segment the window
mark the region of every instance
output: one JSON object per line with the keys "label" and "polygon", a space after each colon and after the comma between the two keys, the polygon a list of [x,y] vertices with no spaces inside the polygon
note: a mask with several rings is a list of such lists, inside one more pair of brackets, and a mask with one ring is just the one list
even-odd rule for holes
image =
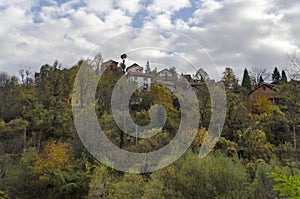
{"label": "window", "polygon": [[264,92],[266,89],[265,85],[263,88]]}
{"label": "window", "polygon": [[144,81],[148,81],[148,78],[144,77]]}
{"label": "window", "polygon": [[134,80],[137,80],[137,77],[134,77]]}

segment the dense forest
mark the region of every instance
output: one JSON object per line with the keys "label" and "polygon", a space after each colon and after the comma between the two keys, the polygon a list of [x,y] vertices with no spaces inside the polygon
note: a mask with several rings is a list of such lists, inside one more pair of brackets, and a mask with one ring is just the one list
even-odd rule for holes
{"label": "dense forest", "polygon": [[[209,80],[202,68],[195,74],[179,76],[174,68],[170,68],[174,72],[173,81],[179,84],[182,77],[195,85],[194,90],[197,94],[200,113],[199,129],[190,149],[178,160],[167,167],[152,173],[136,174],[124,173],[105,166],[95,159],[82,144],[73,122],[72,105],[72,96],[75,77],[84,60],[71,67],[62,69],[57,61],[51,65],[47,64],[40,67],[40,72],[32,75],[29,68],[20,70],[20,78],[8,75],[4,70],[0,75],[0,198],[239,198],[267,199],[280,198],[300,198],[300,141],[299,137],[300,125],[300,82],[287,78],[285,72],[275,68],[269,76],[266,70],[245,70],[241,82],[230,67],[224,69],[222,81],[226,90],[227,103],[225,124],[220,138],[212,151],[205,158],[198,158],[198,152],[207,133],[211,115],[211,100],[205,81]],[[152,104],[160,104],[165,107],[167,115],[166,123],[159,133],[148,139],[136,140],[119,129],[110,110],[110,100],[114,86],[121,77],[126,66],[121,64],[120,70],[103,74],[96,93],[96,110],[99,121],[107,136],[113,143],[123,149],[136,152],[146,152],[158,149],[170,142],[179,127],[180,117],[180,107],[175,95],[168,89],[158,84],[152,83],[148,93],[137,90],[130,99],[139,103],[129,103],[132,118],[139,125],[149,124],[149,110]],[[275,92],[273,101],[262,95],[249,100],[249,93],[262,83],[270,84]],[[153,79],[157,78],[157,71],[148,68],[147,73],[151,74]],[[97,75],[99,68],[90,65]]]}

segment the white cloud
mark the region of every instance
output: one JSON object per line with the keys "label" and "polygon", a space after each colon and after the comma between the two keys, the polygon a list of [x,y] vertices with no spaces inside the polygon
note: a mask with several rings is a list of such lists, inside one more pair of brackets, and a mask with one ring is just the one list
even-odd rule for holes
{"label": "white cloud", "polygon": [[113,1],[111,0],[84,0],[84,3],[87,5],[86,8],[88,11],[96,12],[100,14],[102,13],[106,13],[110,12],[113,8]]}
{"label": "white cloud", "polygon": [[116,1],[116,3],[118,6],[118,7],[127,12],[131,15],[133,15],[140,11],[143,7],[140,0],[127,0],[125,1]]}
{"label": "white cloud", "polygon": [[149,11],[151,15],[155,15],[163,13],[170,13],[168,14],[178,11],[183,8],[190,7],[191,5],[190,1],[188,0],[174,0],[170,1],[164,0],[153,0],[153,3],[149,6],[148,6],[147,10]]}
{"label": "white cloud", "polygon": [[[296,1],[260,0],[239,1],[235,0],[204,0],[198,1],[198,7],[194,7],[195,12],[190,14],[190,19],[180,17],[180,9],[191,7],[195,2],[187,0],[176,0],[172,1],[154,0],[150,5],[146,5],[145,0],[112,1],[100,0],[83,0],[84,4],[80,4],[80,0],[72,0],[62,4],[55,1],[49,0],[47,6],[41,7],[33,12],[32,8],[38,6],[39,0],[15,0],[11,1],[0,1],[0,23],[1,27],[0,32],[1,47],[6,50],[0,51],[0,70],[17,71],[21,65],[31,66],[35,72],[44,63],[52,63],[56,58],[66,66],[70,66],[86,56],[98,45],[110,38],[114,38],[121,34],[119,39],[112,39],[107,47],[105,59],[119,58],[120,51],[129,51],[140,46],[160,46],[189,59],[197,66],[208,64],[203,59],[205,55],[184,42],[178,40],[177,36],[143,32],[139,35],[129,35],[123,39],[121,33],[131,30],[135,14],[142,12],[142,16],[147,15],[144,19],[144,27],[154,27],[183,32],[199,43],[221,67],[230,65],[234,67],[238,74],[247,66],[269,67],[280,66],[284,67],[286,57],[286,53],[295,49],[299,50],[300,42],[300,30],[299,17],[300,3]],[[151,51],[150,56],[148,51],[137,52],[129,54],[142,64],[148,61],[163,65],[176,65],[170,58],[170,54],[159,51]]]}

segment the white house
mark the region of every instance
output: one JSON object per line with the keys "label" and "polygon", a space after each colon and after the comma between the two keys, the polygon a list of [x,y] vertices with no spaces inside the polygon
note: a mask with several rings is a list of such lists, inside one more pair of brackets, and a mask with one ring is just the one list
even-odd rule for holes
{"label": "white house", "polygon": [[136,82],[141,91],[143,91],[148,92],[150,88],[151,84],[151,75],[149,74],[137,72],[128,72],[127,75],[127,79],[132,82]]}
{"label": "white house", "polygon": [[139,66],[139,65],[135,63],[133,64],[126,69],[127,74],[129,72],[139,73],[143,73],[143,67]]}
{"label": "white house", "polygon": [[173,76],[172,72],[168,69],[164,69],[158,72],[158,76],[162,78],[173,77]]}

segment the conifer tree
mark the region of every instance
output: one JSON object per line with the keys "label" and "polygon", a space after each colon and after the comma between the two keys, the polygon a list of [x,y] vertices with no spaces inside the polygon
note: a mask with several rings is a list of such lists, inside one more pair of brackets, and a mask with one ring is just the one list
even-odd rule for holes
{"label": "conifer tree", "polygon": [[287,83],[287,78],[286,74],[284,70],[282,70],[281,79],[282,84],[283,83]]}
{"label": "conifer tree", "polygon": [[260,84],[264,83],[264,80],[262,76],[260,76],[259,79],[259,84]]}
{"label": "conifer tree", "polygon": [[276,66],[272,74],[272,79],[273,83],[279,83],[281,77],[279,72]]}
{"label": "conifer tree", "polygon": [[242,83],[242,87],[246,88],[249,92],[250,91],[252,90],[251,86],[251,82],[249,74],[247,69],[245,67]]}

